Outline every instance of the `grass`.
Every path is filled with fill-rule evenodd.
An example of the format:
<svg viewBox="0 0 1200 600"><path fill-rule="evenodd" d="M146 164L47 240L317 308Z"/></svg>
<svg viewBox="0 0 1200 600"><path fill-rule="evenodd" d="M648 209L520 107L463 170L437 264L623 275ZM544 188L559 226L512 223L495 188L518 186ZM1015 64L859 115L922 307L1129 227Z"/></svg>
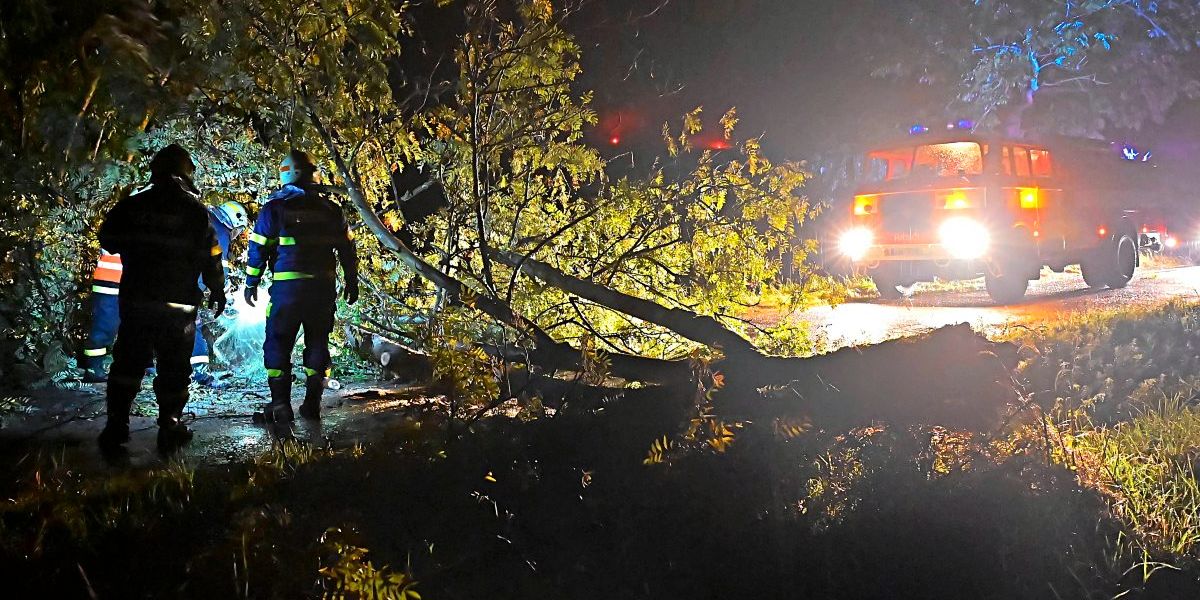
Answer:
<svg viewBox="0 0 1200 600"><path fill-rule="evenodd" d="M1111 426L1090 427L1085 421L1069 439L1067 460L1076 468L1081 482L1104 493L1116 513L1140 534L1137 542L1148 554L1183 556L1200 559L1200 485L1195 474L1200 461L1200 411L1188 404L1184 394L1176 393L1145 409L1131 420Z"/></svg>
<svg viewBox="0 0 1200 600"><path fill-rule="evenodd" d="M1048 462L1069 467L1082 487L1097 492L1105 499L1109 512L1127 528L1109 554L1113 560L1130 560L1143 566L1142 577L1163 573L1162 564L1194 570L1200 561L1200 483L1196 482L1200 458L1200 406L1196 406L1200 387L1200 306L1178 302L1164 307L1082 313L1037 329L1010 330L1004 337L1023 346L1019 380L1029 401L1036 407L1037 418L1026 433L1044 439Z"/></svg>

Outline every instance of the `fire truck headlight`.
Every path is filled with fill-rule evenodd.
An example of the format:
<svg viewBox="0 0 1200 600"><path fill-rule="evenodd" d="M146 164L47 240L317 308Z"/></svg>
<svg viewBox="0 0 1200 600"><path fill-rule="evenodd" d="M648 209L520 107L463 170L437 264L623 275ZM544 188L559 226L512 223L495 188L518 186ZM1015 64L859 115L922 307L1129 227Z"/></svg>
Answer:
<svg viewBox="0 0 1200 600"><path fill-rule="evenodd" d="M841 253L853 261L857 261L863 258L874 243L874 234L868 227L856 227L846 231L841 236L839 242L839 249Z"/></svg>
<svg viewBox="0 0 1200 600"><path fill-rule="evenodd" d="M963 217L954 217L943 222L939 230L939 235L941 242L951 255L959 259L974 259L982 257L988 249L990 242L990 235L986 227L974 219Z"/></svg>

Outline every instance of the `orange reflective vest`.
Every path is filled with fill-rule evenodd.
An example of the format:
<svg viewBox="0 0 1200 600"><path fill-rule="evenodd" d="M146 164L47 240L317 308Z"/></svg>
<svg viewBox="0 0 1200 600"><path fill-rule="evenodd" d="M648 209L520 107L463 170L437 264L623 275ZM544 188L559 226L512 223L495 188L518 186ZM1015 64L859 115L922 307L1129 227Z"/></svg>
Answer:
<svg viewBox="0 0 1200 600"><path fill-rule="evenodd" d="M101 250L101 254L93 274L93 283L92 292L112 295L118 295L122 273L122 264L120 256Z"/></svg>

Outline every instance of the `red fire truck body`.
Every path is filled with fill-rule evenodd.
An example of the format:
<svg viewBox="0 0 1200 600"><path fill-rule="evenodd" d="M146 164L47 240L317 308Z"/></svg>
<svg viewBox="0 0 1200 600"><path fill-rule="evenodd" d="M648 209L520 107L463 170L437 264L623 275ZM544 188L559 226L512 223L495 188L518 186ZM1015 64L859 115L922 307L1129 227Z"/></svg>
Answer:
<svg viewBox="0 0 1200 600"><path fill-rule="evenodd" d="M1166 189L1156 183L1157 174L1153 163L1126 160L1119 149L1103 142L1066 139L1030 142L959 131L946 135L913 137L902 143L866 153L864 175L853 199L849 227L840 235L840 251L869 274L885 298L899 296L897 287L935 278L962 279L984 276L989 294L998 302L1013 302L1023 297L1029 281L1039 279L1043 265L1061 273L1067 265L1079 264L1088 286L1121 288L1131 280L1139 262L1139 248L1155 242L1139 231L1146 226L1140 213L1159 204Z"/></svg>

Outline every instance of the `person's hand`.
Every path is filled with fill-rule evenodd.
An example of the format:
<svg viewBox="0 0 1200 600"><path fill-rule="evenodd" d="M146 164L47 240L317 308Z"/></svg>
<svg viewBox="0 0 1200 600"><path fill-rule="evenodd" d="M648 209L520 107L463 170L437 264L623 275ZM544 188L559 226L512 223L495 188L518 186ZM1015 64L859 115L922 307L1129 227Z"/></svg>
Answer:
<svg viewBox="0 0 1200 600"><path fill-rule="evenodd" d="M253 307L255 306L255 302L257 299L257 287L247 285L244 291L244 299L248 306Z"/></svg>
<svg viewBox="0 0 1200 600"><path fill-rule="evenodd" d="M214 290L209 294L208 307L214 311L214 317L218 317L224 313L227 301L224 292Z"/></svg>
<svg viewBox="0 0 1200 600"><path fill-rule="evenodd" d="M357 280L352 283L348 283L345 287L343 295L346 302L351 305L355 303L359 296L359 290Z"/></svg>

